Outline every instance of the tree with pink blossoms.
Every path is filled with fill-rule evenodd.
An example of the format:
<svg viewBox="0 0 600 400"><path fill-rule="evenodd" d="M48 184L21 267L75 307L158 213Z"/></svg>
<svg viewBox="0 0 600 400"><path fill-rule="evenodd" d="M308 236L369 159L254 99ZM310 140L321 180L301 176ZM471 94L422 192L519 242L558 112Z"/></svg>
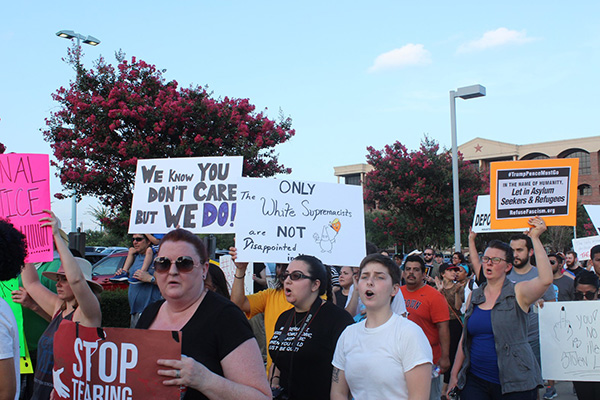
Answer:
<svg viewBox="0 0 600 400"><path fill-rule="evenodd" d="M80 198L85 195L97 197L113 214L106 222L108 228L125 231L129 216L137 159L204 156L244 156L243 176L262 177L291 172L278 161L275 146L288 140L294 135L290 118L280 117L277 122L268 118L246 99L214 98L205 88L194 86L186 88L180 87L176 81L167 81L158 68L134 57L127 61L122 53L117 53L118 66L109 65L102 57L96 61L93 69L87 70L79 62L73 47L66 60L75 68L78 77L67 88L61 87L52 95L60 107L46 119L46 127L43 131L45 139L50 143L57 160L54 164L66 190Z"/></svg>
<svg viewBox="0 0 600 400"><path fill-rule="evenodd" d="M406 249L422 249L429 245L439 249L451 246L453 239L453 212L452 159L450 150L440 151L439 144L426 136L422 141L418 151L410 151L398 141L379 150L369 146L367 160L374 168L366 177L364 188L365 201L370 208L384 211L375 214L374 224L386 235L390 237L390 244L405 245ZM477 166L463 161L461 156L459 162L461 231L465 244L468 228L472 222L477 196L481 194L489 193L489 179L485 174L480 172Z"/></svg>

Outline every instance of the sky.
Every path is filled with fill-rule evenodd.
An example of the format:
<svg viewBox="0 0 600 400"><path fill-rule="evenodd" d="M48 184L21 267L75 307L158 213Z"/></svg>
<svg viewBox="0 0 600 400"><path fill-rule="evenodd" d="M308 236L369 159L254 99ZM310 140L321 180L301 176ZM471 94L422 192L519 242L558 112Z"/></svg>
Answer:
<svg viewBox="0 0 600 400"><path fill-rule="evenodd" d="M600 2L526 1L483 2L479 1L306 1L298 2L266 1L102 1L94 7L82 3L21 0L4 4L0 22L0 142L6 144L7 152L51 154L50 145L43 140L44 119L59 108L50 95L76 77L73 69L62 61L70 42L55 35L58 30L71 30L100 39L100 46L83 46L83 64L89 69L100 55L115 65L115 50L165 69L166 80L175 80L182 86L205 85L218 97L245 98L275 120L281 111L292 119L296 137L277 148L281 163L293 169L293 179L336 183L333 167L366 162L367 146L379 149L398 140L410 149L417 149L426 134L444 147L451 148L449 91L475 84L486 86L487 97L456 101L458 144L479 137L519 144L584 137L598 136L600 40ZM90 212L97 202L87 197L78 207L78 225L85 229L98 229ZM71 226L71 201L53 200L52 207L67 228ZM63 192L58 178L52 178L51 193Z"/></svg>

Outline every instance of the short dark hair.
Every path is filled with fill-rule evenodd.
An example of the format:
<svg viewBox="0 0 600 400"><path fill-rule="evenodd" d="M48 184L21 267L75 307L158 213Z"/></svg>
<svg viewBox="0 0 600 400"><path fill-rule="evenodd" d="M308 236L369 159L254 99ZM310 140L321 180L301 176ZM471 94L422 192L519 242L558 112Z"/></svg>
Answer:
<svg viewBox="0 0 600 400"><path fill-rule="evenodd" d="M177 242L182 241L188 243L194 247L200 259L200 263L205 263L208 259L208 255L206 247L201 239L196 235L184 229L175 229L166 234L161 241L159 247L159 251L162 246L167 242ZM145 235L143 236L148 240Z"/></svg>
<svg viewBox="0 0 600 400"><path fill-rule="evenodd" d="M554 257L560 262L558 263L562 263L564 261L563 256L557 253L550 253L549 252L548 257ZM600 251L600 246L598 246L598 251Z"/></svg>
<svg viewBox="0 0 600 400"><path fill-rule="evenodd" d="M512 265L514 260L514 256L512 248L506 243L499 240L493 240L488 243L487 248L492 248L504 251L505 253L505 259L507 263ZM516 240L520 240L520 237L519 239Z"/></svg>
<svg viewBox="0 0 600 400"><path fill-rule="evenodd" d="M600 287L600 282L598 276L594 273L590 271L584 270L575 278L574 283L574 288L576 289L579 284L585 284L594 286L597 291Z"/></svg>
<svg viewBox="0 0 600 400"><path fill-rule="evenodd" d="M590 258L593 259L595 255L595 254L600 253L600 245L596 245L592 247L590 251Z"/></svg>
<svg viewBox="0 0 600 400"><path fill-rule="evenodd" d="M567 254L571 254L575 257L573 258L577 258L578 256L576 252L571 250L569 251L567 251L566 254L569 255Z"/></svg>
<svg viewBox="0 0 600 400"><path fill-rule="evenodd" d="M533 248L533 244L531 239L529 236L522 233L518 233L511 236L509 242L511 242L515 240L525 240L528 251L532 250ZM511 252L512 254L512 249Z"/></svg>
<svg viewBox="0 0 600 400"><path fill-rule="evenodd" d="M319 290L318 294L321 296L327 293L327 301L333 301L332 287L329 270L319 259L313 256L309 255L300 255L294 258L295 261L302 261L307 264L309 273L311 277L315 280L319 280L320 282Z"/></svg>
<svg viewBox="0 0 600 400"><path fill-rule="evenodd" d="M387 268L388 272L391 277L393 284L400 284L400 270L397 264L392 260L390 258L380 254L375 253L367 256L361 261L359 268L360 273L365 266L370 263L378 263L382 265Z"/></svg>
<svg viewBox="0 0 600 400"><path fill-rule="evenodd" d="M0 218L0 281L6 281L17 277L21 270L27 255L27 247L25 235L15 228L13 224L6 220Z"/></svg>
<svg viewBox="0 0 600 400"><path fill-rule="evenodd" d="M420 256L416 255L410 255L406 257L406 258L403 265L403 269L404 269L407 262L417 262L420 264L422 272L425 273L426 269L424 261Z"/></svg>
<svg viewBox="0 0 600 400"><path fill-rule="evenodd" d="M452 253L452 256L457 255L459 257L461 265L462 264L466 263L465 255L461 252L457 252L459 251Z"/></svg>

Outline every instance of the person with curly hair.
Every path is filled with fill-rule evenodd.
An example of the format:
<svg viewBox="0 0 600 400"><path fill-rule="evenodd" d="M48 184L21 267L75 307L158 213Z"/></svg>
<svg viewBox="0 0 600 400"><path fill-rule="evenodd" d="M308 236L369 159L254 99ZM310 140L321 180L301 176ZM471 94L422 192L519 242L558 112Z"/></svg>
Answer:
<svg viewBox="0 0 600 400"><path fill-rule="evenodd" d="M9 305L4 299L0 298L0 399L18 399L20 390L19 334L16 319ZM0 219L0 281L4 282L16 278L22 268L27 253L25 236L20 232L8 221Z"/></svg>

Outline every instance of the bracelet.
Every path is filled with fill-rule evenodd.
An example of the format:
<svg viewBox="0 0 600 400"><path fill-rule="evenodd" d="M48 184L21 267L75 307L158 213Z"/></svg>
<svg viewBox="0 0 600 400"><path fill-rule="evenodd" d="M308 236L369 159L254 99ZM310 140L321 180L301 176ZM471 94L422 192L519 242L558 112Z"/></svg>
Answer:
<svg viewBox="0 0 600 400"><path fill-rule="evenodd" d="M235 273L234 276L236 279L243 279L246 277L244 276L238 277Z"/></svg>

